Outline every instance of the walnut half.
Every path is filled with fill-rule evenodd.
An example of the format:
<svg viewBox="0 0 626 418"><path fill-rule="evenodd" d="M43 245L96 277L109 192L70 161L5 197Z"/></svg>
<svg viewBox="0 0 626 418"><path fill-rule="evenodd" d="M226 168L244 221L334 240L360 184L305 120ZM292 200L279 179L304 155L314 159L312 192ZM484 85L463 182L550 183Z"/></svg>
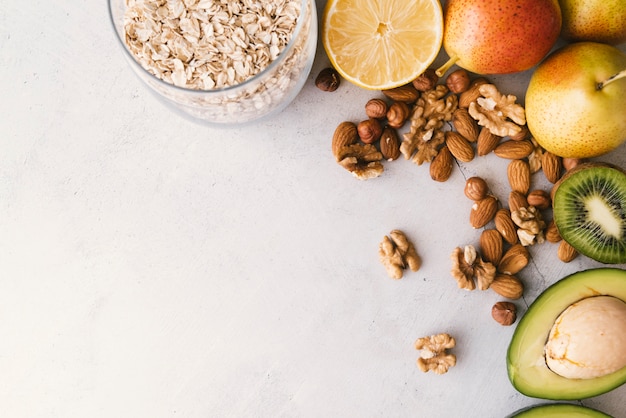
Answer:
<svg viewBox="0 0 626 418"><path fill-rule="evenodd" d="M399 279L403 277L403 270L408 267L413 271L417 271L421 265L421 260L414 246L402 231L398 230L394 230L390 232L389 236L385 236L379 246L379 257L381 262L385 267L390 278Z"/></svg>
<svg viewBox="0 0 626 418"><path fill-rule="evenodd" d="M384 169L383 165L381 161L383 157L374 145L368 144L357 143L340 147L336 155L338 163L353 174L356 177L363 180L378 177L383 173Z"/></svg>
<svg viewBox="0 0 626 418"><path fill-rule="evenodd" d="M443 374L447 372L449 368L456 364L456 356L445 351L455 346L455 339L445 332L427 337L418 338L415 343L415 349L421 350L420 357L417 361L418 368L424 372L432 371L437 374Z"/></svg>
<svg viewBox="0 0 626 418"><path fill-rule="evenodd" d="M451 275L455 278L459 287L466 290L475 290L477 283L480 290L487 290L496 276L496 267L490 262L483 260L472 245L468 245L463 248L458 247L454 249L451 255L451 259L453 264L451 271Z"/></svg>

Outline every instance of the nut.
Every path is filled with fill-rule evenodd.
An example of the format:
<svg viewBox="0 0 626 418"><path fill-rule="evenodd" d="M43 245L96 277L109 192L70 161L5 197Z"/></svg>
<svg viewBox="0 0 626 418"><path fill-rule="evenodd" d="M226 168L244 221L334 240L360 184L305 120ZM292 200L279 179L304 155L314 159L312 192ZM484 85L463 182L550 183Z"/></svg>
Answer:
<svg viewBox="0 0 626 418"><path fill-rule="evenodd" d="M497 211L494 220L496 229L500 232L505 241L512 245L518 242L518 238L515 225L511 217L511 213L507 208L502 208Z"/></svg>
<svg viewBox="0 0 626 418"><path fill-rule="evenodd" d="M516 321L517 315L516 317L517 311L516 305L511 302L498 302L493 305L491 313L494 320L502 325L507 326L512 325Z"/></svg>
<svg viewBox="0 0 626 418"><path fill-rule="evenodd" d="M432 371L437 374L443 374L447 372L449 368L456 364L456 355L447 353L447 350L455 347L455 339L448 334L443 333L441 334L433 335L426 337L418 338L415 343L415 349L421 350L420 357L417 361L417 365L421 371L425 372Z"/></svg>
<svg viewBox="0 0 626 418"><path fill-rule="evenodd" d="M498 265L503 255L503 239L500 233L494 229L486 229L481 233L480 240L480 251L484 260L489 262L494 265Z"/></svg>
<svg viewBox="0 0 626 418"><path fill-rule="evenodd" d="M445 134L445 139L449 149L453 156L458 160L464 162L469 162L474 159L475 153L473 148L468 140L458 133L453 131L447 131Z"/></svg>
<svg viewBox="0 0 626 418"><path fill-rule="evenodd" d="M421 260L414 246L402 231L398 230L392 230L388 236L384 236L383 240L379 245L379 258L381 262L385 267L388 275L394 279L401 279L403 276L403 270L409 268L414 272L420 269L421 264Z"/></svg>
<svg viewBox="0 0 626 418"><path fill-rule="evenodd" d="M464 92L468 89L470 85L470 81L469 76L466 70L462 69L457 69L448 75L446 79L446 85L452 93L460 94Z"/></svg>
<svg viewBox="0 0 626 418"><path fill-rule="evenodd" d="M513 140L509 140L499 143L494 150L494 152L498 157L508 159L522 159L528 157L534 150L534 146L530 141L526 140L521 140L517 141Z"/></svg>
<svg viewBox="0 0 626 418"><path fill-rule="evenodd" d="M573 158L569 158L565 157L567 158L562 158L562 162L563 168L567 171L568 171L585 162L587 160L585 159Z"/></svg>
<svg viewBox="0 0 626 418"><path fill-rule="evenodd" d="M414 103L419 97L420 93L411 83L391 89L383 90L382 93L387 97L394 101L406 103Z"/></svg>
<svg viewBox="0 0 626 418"><path fill-rule="evenodd" d="M406 102L400 101L394 101L389 107L386 115L388 124L390 126L397 129L403 126L410 115L410 109Z"/></svg>
<svg viewBox="0 0 626 418"><path fill-rule="evenodd" d="M484 156L492 152L498 145L503 138L494 134L487 128L481 128L476 142L477 150L477 154L480 156Z"/></svg>
<svg viewBox="0 0 626 418"><path fill-rule="evenodd" d="M500 273L512 275L516 274L528 265L530 258L529 252L526 247L519 243L514 244L505 252L497 266L497 271Z"/></svg>
<svg viewBox="0 0 626 418"><path fill-rule="evenodd" d="M562 238L554 221L555 220L551 220L548 224L546 228L545 234L545 238L548 242L555 243L556 243L562 240Z"/></svg>
<svg viewBox="0 0 626 418"><path fill-rule="evenodd" d="M396 159L401 155L400 148L400 140L395 129L388 126L384 127L380 140L380 150L383 158L389 161L392 161Z"/></svg>
<svg viewBox="0 0 626 418"><path fill-rule="evenodd" d="M562 163L561 158L552 153L548 151L544 151L542 157L542 168L547 179L549 181L552 183L556 183L560 179L561 175L562 167Z"/></svg>
<svg viewBox="0 0 626 418"><path fill-rule="evenodd" d="M346 121L339 124L335 130L333 135L332 142L332 150L333 154L339 162L338 154L340 149L346 146L352 145L358 142L358 134L357 127L353 122Z"/></svg>
<svg viewBox="0 0 626 418"><path fill-rule="evenodd" d="M479 88L482 84L488 84L489 82L485 77L479 77L471 81L468 89L459 95L459 101L458 106L464 108L468 108L471 103L476 101L481 95Z"/></svg>
<svg viewBox="0 0 626 418"><path fill-rule="evenodd" d="M521 298L523 294L524 287L522 283L516 276L508 274L498 274L495 278L490 287L492 289L498 294L506 298L515 300Z"/></svg>
<svg viewBox="0 0 626 418"><path fill-rule="evenodd" d="M465 183L464 192L469 199L474 201L478 201L486 197L488 193L489 189L486 181L482 177L474 176L467 179Z"/></svg>
<svg viewBox="0 0 626 418"><path fill-rule="evenodd" d="M370 118L360 122L357 126L357 131L359 137L363 143L370 144L375 142L380 139L382 134L383 128L379 120L374 118Z"/></svg>
<svg viewBox="0 0 626 418"><path fill-rule="evenodd" d="M520 127L520 131L514 135L509 136L510 139L515 141L527 139L529 137L530 133L529 129L528 129L527 125L523 125L521 126Z"/></svg>
<svg viewBox="0 0 626 418"><path fill-rule="evenodd" d="M557 255L559 259L563 262L568 263L574 260L578 255L577 250L573 247L565 240L561 240L558 247L557 251Z"/></svg>
<svg viewBox="0 0 626 418"><path fill-rule="evenodd" d="M478 138L480 130L479 126L475 120L471 117L466 109L462 108L458 108L453 114L452 122L457 132L469 141L472 142L476 142Z"/></svg>
<svg viewBox="0 0 626 418"><path fill-rule="evenodd" d="M527 208L529 205L525 195L517 191L514 190L510 192L508 201L509 209L512 213L519 210L521 208Z"/></svg>
<svg viewBox="0 0 626 418"><path fill-rule="evenodd" d="M470 214L470 223L474 229L483 227L493 219L498 209L498 200L493 196L489 195L484 198L480 200L475 202L471 209Z"/></svg>
<svg viewBox="0 0 626 418"><path fill-rule="evenodd" d="M336 91L340 84L340 77L337 71L333 67L329 67L320 71L317 76L315 81L315 85L322 91L331 92Z"/></svg>
<svg viewBox="0 0 626 418"><path fill-rule="evenodd" d="M436 73L434 69L429 68L421 75L415 79L412 83L417 90L422 92L427 91L432 89L438 84L439 78Z"/></svg>
<svg viewBox="0 0 626 418"><path fill-rule="evenodd" d="M381 119L385 118L387 113L388 107L387 103L383 100L378 98L373 98L368 101L365 106L365 112L368 117L376 119Z"/></svg>
<svg viewBox="0 0 626 418"><path fill-rule="evenodd" d="M515 159L510 162L507 168L508 181L510 185L512 190L523 194L527 194L530 187L530 167L527 161L518 159Z"/></svg>
<svg viewBox="0 0 626 418"><path fill-rule="evenodd" d="M439 151L437 155L433 160L430 165L430 175L433 180L441 182L444 182L448 180L453 170L454 158L450 151L449 152L448 146L444 145Z"/></svg>
<svg viewBox="0 0 626 418"><path fill-rule="evenodd" d="M551 207L551 200L549 192L544 190L538 189L530 192L526 197L528 205L533 206L541 210L545 210Z"/></svg>

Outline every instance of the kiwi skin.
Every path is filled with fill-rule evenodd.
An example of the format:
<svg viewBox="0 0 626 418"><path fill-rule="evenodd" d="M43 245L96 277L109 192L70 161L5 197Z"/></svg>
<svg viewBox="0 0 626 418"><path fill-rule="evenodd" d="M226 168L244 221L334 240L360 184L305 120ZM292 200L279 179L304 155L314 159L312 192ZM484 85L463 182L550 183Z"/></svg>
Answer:
<svg viewBox="0 0 626 418"><path fill-rule="evenodd" d="M557 229L564 240L571 244L578 252L600 262L607 264L611 264L626 263L626 251L622 249L619 253L608 254L601 254L597 251L593 251L585 246L577 245L567 240L569 234L560 227L557 217L554 218ZM559 187L573 175L582 171L595 168L608 168L616 170L626 175L626 171L620 167L606 162L585 162L566 172L558 182L554 186L551 193L552 197L553 212L559 203L555 197Z"/></svg>

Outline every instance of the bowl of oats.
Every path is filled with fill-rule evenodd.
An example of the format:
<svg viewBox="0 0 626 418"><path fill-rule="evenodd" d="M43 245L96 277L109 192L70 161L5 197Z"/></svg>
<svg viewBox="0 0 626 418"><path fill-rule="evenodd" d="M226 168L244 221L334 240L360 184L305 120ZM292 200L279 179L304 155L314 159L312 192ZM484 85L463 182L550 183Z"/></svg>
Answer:
<svg viewBox="0 0 626 418"><path fill-rule="evenodd" d="M297 95L308 78L315 56L318 33L315 0L109 0L109 11L114 30L130 66L138 77L161 99L171 107L194 119L211 125L228 126L253 123L272 116L284 109Z"/></svg>

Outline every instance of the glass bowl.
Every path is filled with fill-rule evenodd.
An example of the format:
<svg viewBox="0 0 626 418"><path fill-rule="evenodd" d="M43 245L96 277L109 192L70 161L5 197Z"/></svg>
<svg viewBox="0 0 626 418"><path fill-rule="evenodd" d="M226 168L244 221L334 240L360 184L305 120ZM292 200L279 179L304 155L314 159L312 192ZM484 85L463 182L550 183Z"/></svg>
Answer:
<svg viewBox="0 0 626 418"><path fill-rule="evenodd" d="M134 72L149 88L153 93L170 107L198 121L215 126L236 126L257 122L280 112L295 98L302 88L310 72L316 52L318 31L315 0L301 0L300 13L290 39L278 56L263 70L239 83L225 87L202 90L177 86L154 75L142 66L125 41L126 37L124 19L128 0L108 0L109 12L116 37L130 66ZM155 0L155 4L164 2Z"/></svg>

